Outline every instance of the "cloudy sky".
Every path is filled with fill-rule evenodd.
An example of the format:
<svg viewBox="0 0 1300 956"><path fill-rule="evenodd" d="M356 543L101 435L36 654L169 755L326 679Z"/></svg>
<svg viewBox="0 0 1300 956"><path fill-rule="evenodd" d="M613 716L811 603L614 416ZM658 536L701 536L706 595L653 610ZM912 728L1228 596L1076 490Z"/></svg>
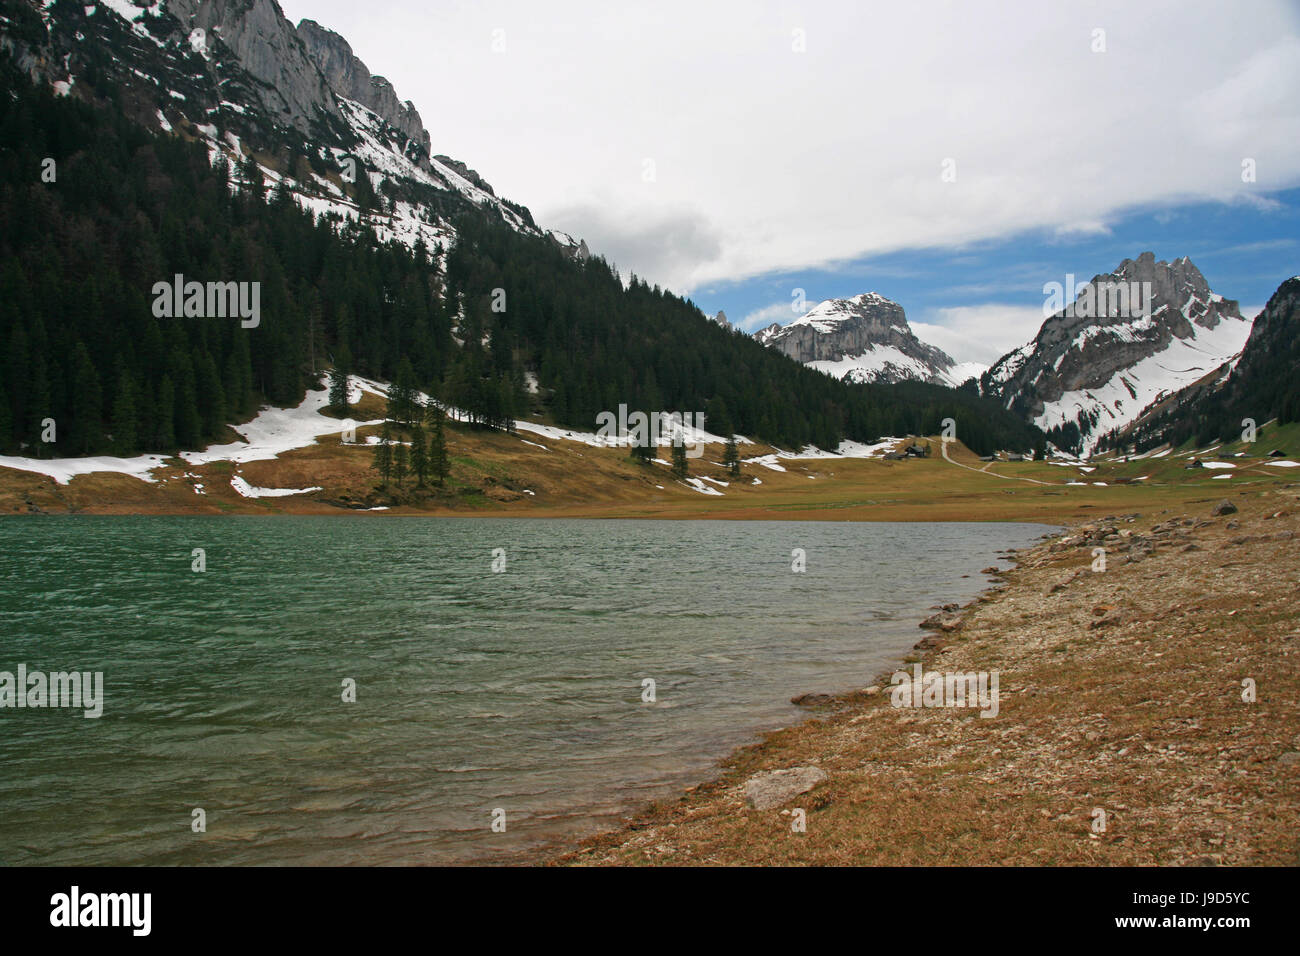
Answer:
<svg viewBox="0 0 1300 956"><path fill-rule="evenodd" d="M513 0L281 0L289 19L311 18L344 35L367 65L418 106L436 151L464 160L503 194L530 207L540 224L580 236L623 270L671 288L751 329L792 319L796 289L810 302L874 289L902 303L917 331L962 360L987 361L1032 337L1042 319L1043 284L1072 272L1086 279L1150 248L1160 259L1191 255L1215 290L1257 310L1280 281L1300 269L1300 5L1293 0L1068 2L698 2L517 2Z"/></svg>

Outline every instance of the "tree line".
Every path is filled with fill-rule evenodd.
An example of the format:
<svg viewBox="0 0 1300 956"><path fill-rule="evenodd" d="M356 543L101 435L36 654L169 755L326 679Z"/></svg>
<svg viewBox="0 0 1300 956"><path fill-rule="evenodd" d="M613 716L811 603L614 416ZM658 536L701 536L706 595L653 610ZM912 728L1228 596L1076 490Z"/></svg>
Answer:
<svg viewBox="0 0 1300 956"><path fill-rule="evenodd" d="M726 437L735 432L780 446L834 448L840 440L938 432L945 417L957 419L959 437L977 451L1036 446L1042 435L990 401L963 391L919 384L849 386L708 320L693 303L631 275L626 282L604 258L581 260L544 235L518 233L488 209L455 218L457 238L448 250L380 242L367 224L317 220L279 186L268 189L255 162L210 162L205 144L145 129L114 109L52 94L0 56L0 342L0 452L33 456L165 453L232 438L227 426L250 419L263 404L296 405L329 369L393 382L401 374L475 427L510 428L516 418L531 416L590 431L598 413L624 403L640 409L706 412L709 431ZM154 316L151 289L178 274L187 280L260 283L261 322L251 329L234 319Z"/></svg>

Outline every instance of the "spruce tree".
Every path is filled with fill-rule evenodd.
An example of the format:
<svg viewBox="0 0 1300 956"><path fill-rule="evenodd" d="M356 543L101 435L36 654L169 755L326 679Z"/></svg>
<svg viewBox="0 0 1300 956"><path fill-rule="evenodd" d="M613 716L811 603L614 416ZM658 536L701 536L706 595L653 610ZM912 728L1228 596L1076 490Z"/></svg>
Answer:
<svg viewBox="0 0 1300 956"><path fill-rule="evenodd" d="M686 454L686 450L684 442L679 438L673 442L672 451L672 472L677 478L681 479L687 477L688 473L688 462Z"/></svg>
<svg viewBox="0 0 1300 956"><path fill-rule="evenodd" d="M393 448L392 461L392 474L397 483L399 488L402 488L408 473L409 461L409 453L406 444L399 440Z"/></svg>
<svg viewBox="0 0 1300 956"><path fill-rule="evenodd" d="M123 360L119 358L117 365L117 382L113 408L112 431L115 454L125 457L133 454L137 448L137 394L134 378Z"/></svg>
<svg viewBox="0 0 1300 956"><path fill-rule="evenodd" d="M733 433L726 443L724 455L724 463L730 475L734 478L740 477L741 473L741 464L736 437Z"/></svg>
<svg viewBox="0 0 1300 956"><path fill-rule="evenodd" d="M203 434L207 437L215 437L221 430L228 419L224 390L215 362L209 353L204 352L196 358L195 363Z"/></svg>
<svg viewBox="0 0 1300 956"><path fill-rule="evenodd" d="M411 433L411 439L412 443L410 457L411 469L416 479L417 487L424 488L429 472L429 464L428 445L426 435L421 425L416 424Z"/></svg>
<svg viewBox="0 0 1300 956"><path fill-rule="evenodd" d="M381 486L386 486L392 472L393 460L392 435L389 422L385 421L382 427L378 443L375 448L373 459L373 467L380 472Z"/></svg>
<svg viewBox="0 0 1300 956"><path fill-rule="evenodd" d="M134 376L137 450L174 452L256 412L259 404L296 405L327 347L351 349L350 372L394 380L405 355L419 383L446 381L451 387L442 397L471 424L505 426L534 407L544 407L553 424L588 430L597 413L625 401L643 409L706 409L716 435L738 432L779 445L833 447L841 437L867 441L886 434L936 433L944 416L983 423L966 442L975 452L1042 444L1035 429L968 386L957 390L916 382L849 385L793 362L747 337L717 331L692 303L632 277L626 285L606 260L569 258L548 239L520 233L490 216L458 216L456 243L429 251L376 242L365 226L338 227L297 207L280 188L271 203L261 201L263 177L252 158L210 164L204 144L145 132L123 111L38 90L12 70L0 107L0 269L0 404L6 404L10 446L27 455L71 454L77 440L104 447L106 433L118 434L118 349ZM261 282L261 326L152 317L149 284L177 273ZM96 159L95 176L62 176L56 188L33 181L32 170L47 153L64 169L77 169L76 153ZM75 361L77 341L84 342L101 392L98 418L73 411L93 398ZM1300 415L1298 386L1288 381L1270 391L1268 415ZM378 201L365 169L347 189L368 206ZM494 288L510 289L510 312L489 311ZM59 448L40 442L42 421L57 420ZM537 373L536 397L522 389L521 362ZM1204 424L1212 437L1232 422L1218 413ZM684 353L672 343L696 341L701 347ZM74 418L98 434L76 434ZM418 215L429 223L434 201Z"/></svg>
<svg viewBox="0 0 1300 956"><path fill-rule="evenodd" d="M196 448L199 444L202 430L198 407L194 369L187 354L182 354L173 358L172 369L176 376L175 385L174 425L176 442L183 448Z"/></svg>
<svg viewBox="0 0 1300 956"><path fill-rule="evenodd" d="M71 423L69 428L73 453L83 455L90 454L99 449L102 432L102 394L97 373L84 342L78 341L75 352L72 391Z"/></svg>
<svg viewBox="0 0 1300 956"><path fill-rule="evenodd" d="M34 445L37 450L37 457L53 457L53 449L40 440L42 432L42 421L50 414L50 390L46 363L43 355L37 353L32 359L31 393L28 398L26 432L25 439Z"/></svg>
<svg viewBox="0 0 1300 956"><path fill-rule="evenodd" d="M240 166L246 192L258 202L262 201L264 197L264 177L260 167L255 158L250 155Z"/></svg>
<svg viewBox="0 0 1300 956"><path fill-rule="evenodd" d="M11 450L16 450L16 445L9 414L9 404L5 396L0 396L0 452L7 453Z"/></svg>
<svg viewBox="0 0 1300 956"><path fill-rule="evenodd" d="M351 370L351 355L346 345L341 345L336 351L334 364L329 375L329 404L336 412L346 413L350 407L349 400L348 381Z"/></svg>
<svg viewBox="0 0 1300 956"><path fill-rule="evenodd" d="M156 433L152 438L152 446L160 451L171 452L175 451L176 446L174 426L175 387L170 376L165 374L158 387L155 408Z"/></svg>
<svg viewBox="0 0 1300 956"><path fill-rule="evenodd" d="M410 428L414 422L417 411L418 399L416 380L413 368L408 358L403 356L398 366L388 392L387 417L404 428Z"/></svg>
<svg viewBox="0 0 1300 956"><path fill-rule="evenodd" d="M443 409L432 401L429 405L427 414L431 424L431 433L428 460L430 473L438 486L443 486L450 471L445 438Z"/></svg>

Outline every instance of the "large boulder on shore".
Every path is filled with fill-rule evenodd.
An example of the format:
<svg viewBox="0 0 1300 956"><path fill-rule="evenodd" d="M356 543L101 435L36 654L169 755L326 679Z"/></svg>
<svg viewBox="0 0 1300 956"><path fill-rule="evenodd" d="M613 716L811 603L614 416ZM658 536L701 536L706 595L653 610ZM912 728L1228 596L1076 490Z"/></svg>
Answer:
<svg viewBox="0 0 1300 956"><path fill-rule="evenodd" d="M781 806L796 796L810 790L829 776L820 767L804 766L761 773L749 779L745 785L746 800L753 809L764 810Z"/></svg>

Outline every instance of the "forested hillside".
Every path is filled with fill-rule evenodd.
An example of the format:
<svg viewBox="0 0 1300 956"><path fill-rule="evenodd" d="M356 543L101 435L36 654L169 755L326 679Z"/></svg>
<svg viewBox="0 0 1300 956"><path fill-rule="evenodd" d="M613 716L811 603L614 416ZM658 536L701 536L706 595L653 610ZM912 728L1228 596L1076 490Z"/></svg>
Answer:
<svg viewBox="0 0 1300 956"><path fill-rule="evenodd" d="M735 431L787 447L939 430L943 418L957 419L959 437L977 451L1038 446L1042 435L990 402L966 391L921 385L846 385L772 352L746 336L711 323L689 302L634 278L626 285L604 259L577 259L546 237L515 232L492 211L465 212L455 223L459 239L450 251L379 243L368 227L316 221L282 191L265 185L255 163L210 165L206 146L177 135L155 134L122 117L109 92L95 105L33 85L6 61L0 64L0 216L0 451L40 457L192 449L221 436L225 424L246 420L263 402L292 406L330 365L389 380L407 358L420 386L489 425L528 415L591 431L597 412L625 403L636 409L705 412L710 431ZM260 282L260 323L249 329L233 318L161 318L154 316L153 285L181 273L187 280ZM54 442L41 441L44 421L56 422Z"/></svg>
<svg viewBox="0 0 1300 956"><path fill-rule="evenodd" d="M842 438L868 441L884 435L938 432L945 417L957 419L961 438L979 449L1037 447L1041 434L972 392L916 383L893 385L849 385L774 353L749 336L707 320L694 304L631 275L626 285L604 259L577 260L554 245L476 217L458 223L459 241L448 255L448 286L465 304L461 334L470 353L478 342L490 343L472 364L505 372L512 364L536 370L542 403L538 408L563 424L591 430L598 412L626 403L632 408L704 412L710 432L737 432L791 448L811 444L833 449ZM446 395L457 405L460 385L451 381ZM494 295L503 309L493 312Z"/></svg>
<svg viewBox="0 0 1300 956"><path fill-rule="evenodd" d="M307 381L346 345L359 372L380 376L392 373L399 355L407 355L425 379L437 379L449 354L449 323L435 294L436 266L426 254L377 245L366 230L339 234L259 182L232 193L225 164L210 165L203 145L149 132L114 113L34 87L5 64L0 95L0 336L5 348L0 447L40 456L192 448L219 435L224 424L247 419L263 401L284 405L300 402ZM151 289L179 272L188 279L261 282L261 322L246 330L237 319L155 318ZM39 440L46 417L55 420L57 442ZM53 182L44 182L45 159L53 159Z"/></svg>

